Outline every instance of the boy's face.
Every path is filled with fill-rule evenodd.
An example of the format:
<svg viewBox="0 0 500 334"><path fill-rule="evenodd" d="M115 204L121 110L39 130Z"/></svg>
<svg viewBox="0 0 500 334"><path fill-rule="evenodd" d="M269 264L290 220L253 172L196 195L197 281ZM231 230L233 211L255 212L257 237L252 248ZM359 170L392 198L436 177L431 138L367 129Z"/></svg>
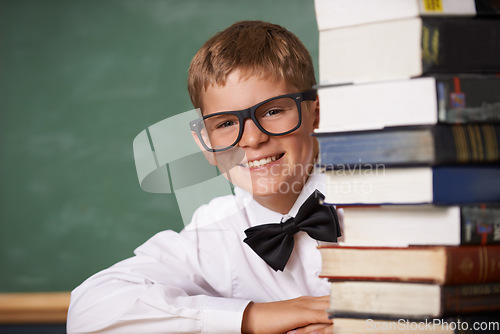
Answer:
<svg viewBox="0 0 500 334"><path fill-rule="evenodd" d="M300 127L292 133L281 136L269 136L258 129L251 119L245 120L243 133L241 139L234 148L213 154L207 153L210 162L217 165L229 180L235 185L248 191L257 199L271 196L278 197L284 200L288 197L295 199L300 192L311 170L318 150L316 140L310 135L319 125L319 106L317 101L305 101L301 103L302 115L302 122ZM282 81L274 81L250 77L246 79L241 79L239 71L233 71L228 78L225 86L210 86L203 95L203 116L223 111L230 111L246 109L264 100L281 95L299 92L297 88L291 86ZM264 164L262 159L267 160Z"/></svg>

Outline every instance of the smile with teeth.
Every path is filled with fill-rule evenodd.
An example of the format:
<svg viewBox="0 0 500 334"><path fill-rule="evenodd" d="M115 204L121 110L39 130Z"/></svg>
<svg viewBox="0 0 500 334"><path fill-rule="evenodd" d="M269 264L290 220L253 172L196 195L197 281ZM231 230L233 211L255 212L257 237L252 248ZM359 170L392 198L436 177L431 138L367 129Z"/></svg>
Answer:
<svg viewBox="0 0 500 334"><path fill-rule="evenodd" d="M256 160L249 161L241 165L245 166L243 167L248 167L252 168L261 167L271 163L279 159L283 156L283 154L279 154L277 155L271 156L269 157Z"/></svg>

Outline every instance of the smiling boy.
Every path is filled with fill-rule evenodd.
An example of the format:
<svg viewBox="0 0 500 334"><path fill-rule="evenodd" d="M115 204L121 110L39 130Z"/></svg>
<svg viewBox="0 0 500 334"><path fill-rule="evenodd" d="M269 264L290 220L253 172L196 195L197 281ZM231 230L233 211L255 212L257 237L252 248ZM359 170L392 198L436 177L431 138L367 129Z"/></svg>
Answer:
<svg viewBox="0 0 500 334"><path fill-rule="evenodd" d="M296 36L280 26L258 21L245 21L236 23L208 40L191 61L188 86L193 105L201 110L201 119L191 122L194 138L210 162L218 167L235 186L235 195L216 198L196 211L190 224L180 233L169 231L160 232L136 250L134 257L123 261L91 277L73 292L68 318L68 332L153 333L280 333L291 331L298 333L320 333L331 328L332 321L327 317L329 283L317 276L322 263L313 231L299 231L299 217L304 216L306 206L315 213L321 211L327 219L326 226L318 239L325 241L335 241L340 232L334 209L318 206L315 190L324 187L322 176L313 169L319 146L311 134L319 123L319 105L315 92L311 90L315 82L311 56ZM277 223L291 246L286 256L273 251L274 259L268 259L257 250L259 241L253 241L251 234L254 228L262 228L255 234L266 233L274 228L267 223Z"/></svg>
<svg viewBox="0 0 500 334"><path fill-rule="evenodd" d="M255 200L266 208L285 214L290 210L307 178L311 173L313 166L313 162L318 152L318 147L316 141L311 135L313 129L317 128L319 120L319 107L314 93L314 101L303 101L300 106L302 115L300 127L288 135L276 136L269 135L260 130L254 122L250 119L245 120L241 138L236 146L244 152L244 163L220 169L229 169L230 178L235 185L252 193ZM271 98L292 93L299 93L301 90L279 78L262 78L249 73L242 69L236 69L228 75L224 86L209 86L202 94L204 104L199 106L205 116L226 110L241 110L249 107ZM241 156L229 150L214 154L216 159L212 163L230 160L223 155ZM291 100L291 102L279 102L286 105L293 104L294 110L289 112L298 114L297 107L293 98L285 98L279 100ZM298 123L298 116L293 116L294 122L287 128L278 130L284 132L294 128ZM283 124L282 117L275 121ZM283 104L275 106L283 109ZM306 166L303 168L293 168L296 166ZM279 116L266 116L270 118Z"/></svg>

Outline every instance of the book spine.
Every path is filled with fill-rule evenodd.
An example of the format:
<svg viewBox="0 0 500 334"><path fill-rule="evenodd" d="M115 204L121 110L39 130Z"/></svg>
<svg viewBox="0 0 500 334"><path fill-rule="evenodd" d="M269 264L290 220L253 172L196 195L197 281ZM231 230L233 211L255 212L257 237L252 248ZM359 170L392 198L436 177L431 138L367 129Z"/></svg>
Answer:
<svg viewBox="0 0 500 334"><path fill-rule="evenodd" d="M495 73L500 72L500 40L498 37L498 31L500 31L500 20L491 19L455 18L427 18L422 18L422 32L421 36L422 58L422 63L423 73L447 73L451 72L460 73Z"/></svg>
<svg viewBox="0 0 500 334"><path fill-rule="evenodd" d="M430 314L426 315L413 316L409 315L402 316L397 314L392 315L378 314L376 313L358 312L340 311L332 309L328 309L326 310L330 317L334 319L337 318L360 319L368 319L376 321L400 321L407 320L411 322L419 321L427 319L431 319L434 317Z"/></svg>
<svg viewBox="0 0 500 334"><path fill-rule="evenodd" d="M444 316L448 316L464 314L481 313L500 310L500 283L492 283L488 284L477 284L453 286L442 286L441 300L442 314Z"/></svg>
<svg viewBox="0 0 500 334"><path fill-rule="evenodd" d="M432 199L433 203L443 205L460 205L478 203L489 203L500 202L500 165L481 165L475 166L457 165L455 166L434 166L432 169L433 197Z"/></svg>
<svg viewBox="0 0 500 334"><path fill-rule="evenodd" d="M438 101L438 116L439 122L452 124L465 123L471 123L500 122L500 76L492 75L457 75L453 76L445 75L439 75L435 77L436 79L436 94Z"/></svg>
<svg viewBox="0 0 500 334"><path fill-rule="evenodd" d="M481 16L488 16L499 15L500 13L500 6L498 0L475 0L476 15Z"/></svg>
<svg viewBox="0 0 500 334"><path fill-rule="evenodd" d="M500 245L492 245L490 246L472 246L450 247L446 248L447 258L447 262L446 275L444 283L450 285L470 284L483 283L500 282Z"/></svg>
<svg viewBox="0 0 500 334"><path fill-rule="evenodd" d="M456 316L445 316L440 318L422 317L417 318L393 316L382 317L376 314L362 313L339 313L332 309L327 309L326 311L330 319L332 319L342 327L346 321L351 323L362 322L361 331L351 332L348 333L364 333L371 329L382 329L375 333L409 333L427 333L427 331L414 330L420 328L425 328L429 329L428 333L442 334L446 333L465 334L486 334L497 333L500 328L500 312L489 312L482 314L463 314ZM482 330L478 324L483 326Z"/></svg>
<svg viewBox="0 0 500 334"><path fill-rule="evenodd" d="M440 45L442 42L443 36L444 35L440 34L439 26L433 25L427 20L423 20L422 31L422 41L421 39L422 47L422 73L434 72L432 70L439 65L442 61L440 58Z"/></svg>
<svg viewBox="0 0 500 334"><path fill-rule="evenodd" d="M453 0L418 0L421 15L425 16L428 15L440 16L459 15L463 16L486 15L493 15L499 12L499 8L495 9L494 0L463 0L459 1Z"/></svg>
<svg viewBox="0 0 500 334"><path fill-rule="evenodd" d="M432 127L407 127L387 129L382 130L324 134L315 135L319 139L320 151L320 164L328 169L341 169L347 167L357 168L372 167L376 164L383 164L387 166L405 166L455 164L496 162L500 161L500 125L484 124L449 125L440 124Z"/></svg>
<svg viewBox="0 0 500 334"><path fill-rule="evenodd" d="M500 125L484 124L469 124L467 125L437 126L433 129L436 160L434 164L461 163L473 163L494 162L499 161L500 129Z"/></svg>
<svg viewBox="0 0 500 334"><path fill-rule="evenodd" d="M461 208L461 245L475 245L496 244L500 243L500 205L478 205L476 206L465 206Z"/></svg>

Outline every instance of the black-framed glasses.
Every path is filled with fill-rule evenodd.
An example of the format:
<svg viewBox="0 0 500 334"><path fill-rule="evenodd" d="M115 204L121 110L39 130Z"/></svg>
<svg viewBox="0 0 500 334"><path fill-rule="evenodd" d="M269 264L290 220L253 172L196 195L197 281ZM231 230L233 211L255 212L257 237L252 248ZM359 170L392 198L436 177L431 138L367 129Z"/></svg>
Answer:
<svg viewBox="0 0 500 334"><path fill-rule="evenodd" d="M282 95L271 98L261 102L249 108L243 110L218 112L204 116L190 122L191 131L194 131L205 149L211 152L218 152L230 149L236 145L240 140L242 136L244 128L244 121L250 117L256 126L264 133L271 136L279 136L288 134L296 130L300 127L302 119L301 106L301 101L315 101L317 94L316 90L309 91Z"/></svg>

